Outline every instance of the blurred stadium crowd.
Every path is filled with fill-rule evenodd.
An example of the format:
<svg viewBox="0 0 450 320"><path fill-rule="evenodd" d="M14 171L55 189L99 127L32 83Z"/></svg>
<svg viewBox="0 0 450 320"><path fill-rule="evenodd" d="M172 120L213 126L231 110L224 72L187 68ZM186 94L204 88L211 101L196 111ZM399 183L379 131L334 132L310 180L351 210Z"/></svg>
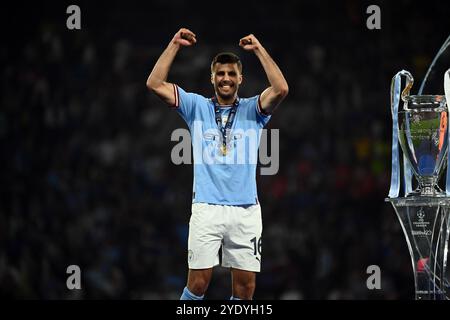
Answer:
<svg viewBox="0 0 450 320"><path fill-rule="evenodd" d="M228 24L225 17L204 18L203 10L190 10L188 3L155 1L150 5L114 2L105 10L88 3L82 4L82 31L68 31L65 27L65 7L51 10L48 2L39 16L31 19L32 27L8 38L8 45L0 47L0 102L0 132L2 168L0 211L0 296L24 299L178 299L187 277L187 237L192 185L192 165L173 165L169 156L175 143L169 139L172 131L186 126L180 117L146 90L145 81L159 55L180 26L190 27L198 35L198 46L181 50L172 68L169 79L187 90L211 96L213 92L209 80L209 63L218 51L233 50L243 59L244 80L240 96L258 95L268 84L256 57L237 48L239 38L251 32L257 36L282 69L290 85L290 94L275 113L267 128L280 129L280 169L277 175L257 177L264 224L262 272L258 275L255 299L413 299L412 268L405 240L393 209L384 200L388 190L390 167L391 122L389 106L389 79L403 67L422 77L437 50L448 35L443 20L426 15L409 1L384 3L381 30L369 31L365 26L367 16L364 5L356 1L336 3L293 2L281 7L274 3L252 1L242 5ZM210 300L229 298L231 283L227 269L216 268L207 296ZM82 269L82 290L69 291L66 287L66 268L74 263ZM368 265L379 265L382 272L382 289L370 291L366 286ZM430 2L427 11L439 15L441 7ZM408 19L401 21L401 12L409 6ZM244 18L247 10L252 10L252 18ZM103 16L99 23L94 14Z"/></svg>

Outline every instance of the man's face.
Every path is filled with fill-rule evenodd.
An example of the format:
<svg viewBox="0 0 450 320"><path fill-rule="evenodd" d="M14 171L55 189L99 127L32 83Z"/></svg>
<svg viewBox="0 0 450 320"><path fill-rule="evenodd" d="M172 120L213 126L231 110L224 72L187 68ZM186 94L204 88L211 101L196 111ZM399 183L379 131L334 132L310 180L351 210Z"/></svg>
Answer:
<svg viewBox="0 0 450 320"><path fill-rule="evenodd" d="M211 83L213 84L216 94L225 100L233 99L238 91L239 86L242 82L242 76L236 63L230 63L224 64L216 63L214 66L212 75L211 76Z"/></svg>

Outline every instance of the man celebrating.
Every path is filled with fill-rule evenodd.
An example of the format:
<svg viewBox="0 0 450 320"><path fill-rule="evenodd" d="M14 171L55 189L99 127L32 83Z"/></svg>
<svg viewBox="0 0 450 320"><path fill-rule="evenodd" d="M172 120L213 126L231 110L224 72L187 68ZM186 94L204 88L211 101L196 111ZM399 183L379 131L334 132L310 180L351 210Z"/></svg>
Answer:
<svg viewBox="0 0 450 320"><path fill-rule="evenodd" d="M180 48L195 45L197 36L191 31L182 27L175 35L156 63L147 81L147 87L168 104L177 110L189 126L194 153L194 177L192 211L189 225L188 256L189 270L187 284L181 296L181 300L202 300L211 280L213 266L219 265L219 250L222 246L222 266L230 268L232 276L232 299L252 299L254 293L256 273L260 271L262 221L256 186L256 160L260 137L261 130L268 122L274 110L286 96L288 92L288 85L281 71L255 36L251 34L241 39L238 45L247 51L253 51L262 64L270 84L261 94L250 98L238 98L238 89L243 80L242 65L239 57L232 53L220 53L211 62L211 80L215 94L213 98L208 99L200 95L186 92L177 85L167 82L167 77L173 61ZM249 132L256 132L255 139L244 139Z"/></svg>

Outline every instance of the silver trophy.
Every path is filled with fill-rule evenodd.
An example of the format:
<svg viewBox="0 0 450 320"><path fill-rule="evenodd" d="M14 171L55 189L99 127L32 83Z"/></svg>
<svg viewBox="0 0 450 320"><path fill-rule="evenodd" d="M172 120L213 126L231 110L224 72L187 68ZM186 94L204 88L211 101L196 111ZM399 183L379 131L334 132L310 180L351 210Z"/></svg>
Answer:
<svg viewBox="0 0 450 320"><path fill-rule="evenodd" d="M399 138L400 144L408 162L418 182L418 188L409 194L413 195L430 196L444 196L444 192L439 187L437 183L443 168L444 160L446 158L448 146L448 138L447 119L448 111L444 96L440 95L409 95L401 97L404 103L403 110L399 112ZM407 72L408 81L413 82L412 76Z"/></svg>
<svg viewBox="0 0 450 320"><path fill-rule="evenodd" d="M401 71L392 78L391 93L391 108L393 120L392 167L391 186L388 201L392 204L398 217L405 235L412 260L415 284L415 291L416 299L428 299L439 300L448 299L449 290L446 271L449 231L450 194L450 175L447 169L445 190L440 189L438 183L448 164L449 127L448 122L448 108L445 95L409 95L414 81L412 75L407 71ZM450 102L450 69L445 74L444 79L447 98ZM405 89L401 92L401 84L404 77L406 81ZM401 176L403 181L403 196L400 195ZM404 155L401 160L400 154Z"/></svg>

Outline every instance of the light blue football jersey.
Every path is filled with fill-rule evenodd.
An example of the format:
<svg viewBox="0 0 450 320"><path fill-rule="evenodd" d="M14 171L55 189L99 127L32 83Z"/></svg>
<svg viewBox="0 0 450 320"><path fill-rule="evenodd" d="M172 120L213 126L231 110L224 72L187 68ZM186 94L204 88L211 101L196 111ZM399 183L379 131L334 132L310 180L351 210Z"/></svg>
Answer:
<svg viewBox="0 0 450 320"><path fill-rule="evenodd" d="M259 96L248 98L239 98L239 102L229 136L226 155L220 149L223 140L221 132L216 124L214 104L212 100L194 93L188 93L178 86L174 85L176 101L174 107L186 122L190 130L192 141L194 165L193 202L226 205L249 205L258 203L256 183L256 172L260 139L263 127L267 124L271 116L264 113L260 106ZM221 106L221 115L224 124L230 112L230 106Z"/></svg>

